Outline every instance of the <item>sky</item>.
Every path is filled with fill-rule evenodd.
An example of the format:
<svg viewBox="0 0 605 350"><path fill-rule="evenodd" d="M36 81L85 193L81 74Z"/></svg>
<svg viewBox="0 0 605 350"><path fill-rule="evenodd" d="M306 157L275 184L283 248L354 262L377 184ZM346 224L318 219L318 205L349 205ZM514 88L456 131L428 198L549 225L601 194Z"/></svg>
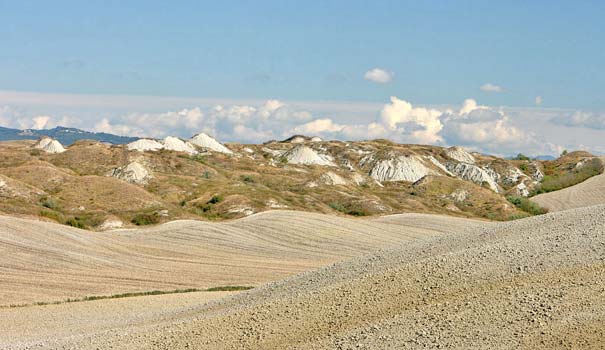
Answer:
<svg viewBox="0 0 605 350"><path fill-rule="evenodd" d="M0 0L0 126L27 128L43 128L61 125L117 133L161 138L170 135L185 137L204 130L224 141L260 142L297 132L312 133L328 138L353 140L381 137L404 143L458 144L474 150L495 154L556 154L564 149L586 149L595 153L605 153L605 48L604 3L600 1L325 1L318 2L300 1L12 1Z"/></svg>

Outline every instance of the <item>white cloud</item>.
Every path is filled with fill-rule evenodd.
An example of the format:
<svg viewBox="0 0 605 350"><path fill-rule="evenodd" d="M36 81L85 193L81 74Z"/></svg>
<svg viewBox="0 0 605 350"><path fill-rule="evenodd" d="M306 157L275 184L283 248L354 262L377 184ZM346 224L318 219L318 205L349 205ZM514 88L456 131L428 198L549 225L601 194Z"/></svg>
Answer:
<svg viewBox="0 0 605 350"><path fill-rule="evenodd" d="M57 118L47 115L38 115L31 117L26 115L21 109L10 106L0 106L0 126L19 129L46 129L70 124L72 122L68 117Z"/></svg>
<svg viewBox="0 0 605 350"><path fill-rule="evenodd" d="M569 127L581 127L590 129L605 130L605 113L597 113L580 111L576 111L570 115L560 115L552 118L550 121L558 125Z"/></svg>
<svg viewBox="0 0 605 350"><path fill-rule="evenodd" d="M187 137L199 132L206 132L226 141L253 142L260 142L288 137L287 131L298 125L308 122L313 119L310 113L293 109L279 100L269 100L259 106L241 105L224 106L216 105L204 110L198 107L163 113L135 113L115 118L105 118L95 125L95 130L123 135L132 135L142 137L149 137L162 138L170 135L174 136Z"/></svg>
<svg viewBox="0 0 605 350"><path fill-rule="evenodd" d="M543 97L541 96L536 96L535 99L535 103L538 107L539 106L543 103Z"/></svg>
<svg viewBox="0 0 605 350"><path fill-rule="evenodd" d="M385 70L380 68L373 68L365 73L364 75L364 79L370 81L377 83L384 84L388 83L393 80L394 73Z"/></svg>
<svg viewBox="0 0 605 350"><path fill-rule="evenodd" d="M480 90L487 92L503 92L504 90L502 87L491 83L486 83L480 87Z"/></svg>
<svg viewBox="0 0 605 350"><path fill-rule="evenodd" d="M513 124L511 118L502 111L485 106L480 106L473 100L466 100L462 107L457 113L445 112L441 117L444 127L441 136L448 145L460 145L494 154L513 154L517 152L532 150L536 152L551 151L552 146L540 141L535 134L522 129Z"/></svg>
<svg viewBox="0 0 605 350"><path fill-rule="evenodd" d="M52 112L44 113L44 109L33 112L22 107L0 107L0 125L18 128L47 128L61 125L125 135L162 138L169 135L186 138L201 131L214 135L223 141L232 141L246 143L258 143L273 139L283 139L295 134L317 135L325 139L358 140L385 138L401 143L416 143L442 145L462 145L475 150L500 155L508 155L520 152L531 154L557 154L561 145L574 150L582 136L573 136L569 131L571 127L583 126L582 134L590 133L587 147L594 150L605 131L605 115L590 113L567 114L554 119L561 110L528 109L521 111L510 109L501 109L480 105L473 99L465 100L459 107L437 108L414 106L409 102L393 96L389 102L382 105L362 105L364 118L350 117L360 105L346 107L340 104L293 103L276 100L241 103L181 104L180 106L201 106L184 108L167 108L168 112L156 111L152 108L139 107L150 112L118 112L105 108L88 116L82 116L72 110L74 116L55 117Z"/></svg>

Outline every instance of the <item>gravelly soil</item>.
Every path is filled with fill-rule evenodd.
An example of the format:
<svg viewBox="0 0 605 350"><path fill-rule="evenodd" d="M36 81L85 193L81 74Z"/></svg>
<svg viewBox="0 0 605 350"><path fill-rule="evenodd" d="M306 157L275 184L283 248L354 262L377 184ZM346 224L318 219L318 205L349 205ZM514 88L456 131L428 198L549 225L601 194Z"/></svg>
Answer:
<svg viewBox="0 0 605 350"><path fill-rule="evenodd" d="M94 334L47 345L51 348L87 349L295 349L491 348L604 348L605 341L605 206L595 206L500 224L487 224L466 228L451 226L451 234L437 235L309 272L200 306L195 311L165 322L151 322L108 331L101 336Z"/></svg>
<svg viewBox="0 0 605 350"><path fill-rule="evenodd" d="M354 219L317 214L286 211L273 211L230 222L216 223L193 221L179 221L151 228L104 233L83 231L60 225L0 216L0 306L4 305L55 301L94 295L104 295L155 290L169 290L189 288L204 288L228 285L249 285L254 286L371 252L376 249L416 239L423 239L442 232L450 225L478 225L477 221L425 215L401 215L374 220ZM427 218L431 218L432 223L427 225Z"/></svg>
<svg viewBox="0 0 605 350"><path fill-rule="evenodd" d="M605 174L601 174L590 178L582 183L558 191L542 194L531 198L531 200L552 211L560 211L575 208L585 207L602 204L605 204ZM605 162L605 157L601 159Z"/></svg>

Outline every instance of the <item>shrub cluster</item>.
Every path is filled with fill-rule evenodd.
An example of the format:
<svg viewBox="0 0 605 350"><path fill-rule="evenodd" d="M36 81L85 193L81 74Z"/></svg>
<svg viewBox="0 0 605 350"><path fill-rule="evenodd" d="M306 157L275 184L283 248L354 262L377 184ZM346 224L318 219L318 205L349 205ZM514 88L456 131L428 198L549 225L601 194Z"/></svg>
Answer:
<svg viewBox="0 0 605 350"><path fill-rule="evenodd" d="M328 205L333 209L336 210L345 214L355 216L365 216L370 215L362 208L353 208L350 206L346 206L338 202L333 202Z"/></svg>
<svg viewBox="0 0 605 350"><path fill-rule="evenodd" d="M142 226L147 225L156 224L160 222L160 218L158 214L156 213L139 213L134 216L131 221L134 224L138 226Z"/></svg>
<svg viewBox="0 0 605 350"><path fill-rule="evenodd" d="M506 197L508 201L515 205L519 209L523 211L532 215L537 215L546 214L549 210L537 204L524 197L511 195Z"/></svg>

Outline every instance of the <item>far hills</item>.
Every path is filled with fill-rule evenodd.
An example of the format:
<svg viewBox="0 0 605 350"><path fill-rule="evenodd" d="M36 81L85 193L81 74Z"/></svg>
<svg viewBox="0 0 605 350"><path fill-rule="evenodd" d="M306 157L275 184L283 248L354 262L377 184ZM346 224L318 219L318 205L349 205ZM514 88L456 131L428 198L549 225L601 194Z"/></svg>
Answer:
<svg viewBox="0 0 605 350"><path fill-rule="evenodd" d="M79 140L93 140L113 144L125 144L139 139L135 137L120 136L107 133L98 133L81 130L81 129L58 126L51 129L24 129L24 130L0 127L0 141L29 140L36 140L42 137L49 137L57 140L64 145L68 146Z"/></svg>
<svg viewBox="0 0 605 350"><path fill-rule="evenodd" d="M512 220L546 212L526 197L567 187L603 172L603 161L587 152L571 152L555 160L507 159L469 152L463 148L397 144L387 140L348 142L322 140L316 137L297 136L283 141L272 141L260 144L221 143L203 132L187 140L171 137L161 140L141 139L125 144L112 144L108 141L80 140L64 148L57 140L47 139L0 142L0 214L38 218L87 229L99 230L159 223L177 219L221 220L237 218L268 210L282 209L355 216L387 215L407 212L429 213L490 220ZM58 128L60 135L70 134L72 129Z"/></svg>

